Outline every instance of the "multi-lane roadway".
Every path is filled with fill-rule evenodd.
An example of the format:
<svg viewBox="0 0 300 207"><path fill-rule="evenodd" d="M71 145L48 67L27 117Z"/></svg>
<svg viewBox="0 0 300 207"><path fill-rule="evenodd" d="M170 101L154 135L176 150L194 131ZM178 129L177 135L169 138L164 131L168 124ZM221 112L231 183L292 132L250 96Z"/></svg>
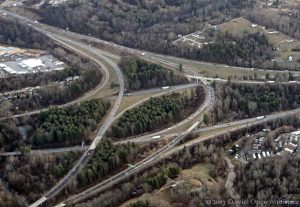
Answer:
<svg viewBox="0 0 300 207"><path fill-rule="evenodd" d="M29 206L31 207L35 207L40 205L46 201L51 198L63 189L72 178L76 176L81 168L89 161L92 156L97 145L101 140L112 123L121 103L124 93L124 81L122 73L118 66L108 58L102 54L97 50L89 48L89 46L81 47L82 45L74 41L65 41L65 39L58 36L53 37L53 36L48 34L48 36L52 38L67 47L71 49L77 46L82 48L89 49L89 52L96 56L98 56L108 64L114 69L117 75L119 84L119 92L115 102L110 113L107 117L98 131L96 136L92 143L89 147L75 164L65 176L52 188L41 198Z"/></svg>
<svg viewBox="0 0 300 207"><path fill-rule="evenodd" d="M158 150L143 160L139 162L134 164L134 168L129 168L119 173L100 183L78 194L73 196L58 204L57 207L62 206L73 204L79 201L83 200L100 192L107 189L133 175L150 166L154 164L160 160L161 156L180 143L183 139L195 129L201 121L201 119L194 123L191 127L184 132L177 136L168 144ZM205 85L206 93L205 99L204 101L197 111L206 112L212 107L214 99L212 94L214 89L209 85Z"/></svg>
<svg viewBox="0 0 300 207"><path fill-rule="evenodd" d="M87 50L97 56L99 56L108 64L114 69L118 76L120 87L118 96L112 109L109 115L106 119L102 126L99 130L96 137L92 143L83 155L66 175L52 188L41 198L31 205L31 207L39 206L40 205L50 198L51 198L67 185L68 181L72 179L79 171L89 160L93 154L96 147L103 137L105 133L112 123L114 119L122 100L124 93L124 82L122 74L117 65L110 60L106 55L110 56L113 58L118 58L105 52L101 52L97 49L82 43L68 39L58 34L56 34L47 31L43 28L32 26L37 30L47 35L54 40L67 47L74 50L74 47L80 47ZM173 147L181 140L185 137L187 133L184 133L173 140L172 144L167 145L152 155L153 156L158 156L160 153ZM35 23L32 21L9 12L9 15L19 19L30 26ZM202 110L208 108L211 104L206 97ZM206 87L210 89L207 92L209 99L213 96L210 95L211 87ZM149 160L141 162L140 166L144 166ZM110 181L110 184L117 182L120 178L115 181ZM188 130L189 133L192 129ZM151 157L147 159L152 159ZM122 174L121 178L124 176Z"/></svg>
<svg viewBox="0 0 300 207"><path fill-rule="evenodd" d="M64 178L41 198L30 206L38 206L59 192L78 172L88 161L91 157L97 145L101 140L105 133L112 123L119 107L124 93L124 82L121 73L116 64L111 61L108 57L116 59L120 58L116 55L93 48L86 44L71 40L72 38L67 38L62 34L64 33L70 36L75 35L73 37L87 39L85 40L100 42L106 45L108 45L120 51L138 55L146 59L168 65L172 67L176 67L183 61L191 61L183 59L146 52L124 47L119 45L94 38L64 31L53 27L37 24L33 21L18 15L0 9L0 11L5 12L7 16L10 16L16 18L50 37L60 43L70 48L79 47L99 57L113 68L117 74L120 85L120 88L118 96L111 112L98 132L96 137L88 149L74 166ZM180 147L173 148L196 128L202 119L198 117L198 120L187 130L173 139L173 141L145 159L135 164L135 167L126 170L79 194L67 199L59 205L62 206L66 204L71 204L84 199L108 188L145 168L149 167L157 162L170 152L175 151L180 149ZM205 79L200 79L206 86L206 97L204 102L197 112L197 115L201 112L205 112L212 106L213 100L213 91ZM254 123L261 121L265 121L269 118L267 117L263 120L250 120ZM250 69L248 68L233 67L237 69ZM195 118L196 114L195 114L190 118ZM196 141L192 141L191 144L196 143ZM204 64L212 64L210 63L201 63Z"/></svg>

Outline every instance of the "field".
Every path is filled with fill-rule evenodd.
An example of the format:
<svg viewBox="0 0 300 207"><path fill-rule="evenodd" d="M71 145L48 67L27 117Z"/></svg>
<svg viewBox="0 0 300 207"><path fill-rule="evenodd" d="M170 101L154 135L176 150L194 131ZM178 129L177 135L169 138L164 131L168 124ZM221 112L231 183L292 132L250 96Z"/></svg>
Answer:
<svg viewBox="0 0 300 207"><path fill-rule="evenodd" d="M111 87L111 84L115 84L118 83L118 78L116 73L112 67L104 62L101 63L107 68L110 77L108 83L101 89L103 90L98 91L94 96L90 97L91 99L104 98L109 98L118 94L118 87ZM99 58L98 56L97 58Z"/></svg>
<svg viewBox="0 0 300 207"><path fill-rule="evenodd" d="M242 17L228 21L222 24L213 26L209 25L205 26L202 30L180 37L172 43L183 45L187 47L196 47L200 48L204 46L202 45L213 43L215 40L211 37L210 33L213 29L213 31L219 33L228 33L232 35L240 38L248 34L259 33L266 35L273 48L272 54L274 55L274 58L270 60L266 60L262 65L261 68L269 68L276 63L279 67L283 66L286 68L293 70L300 66L300 51L291 51L296 48L300 50L300 41L296 39L275 30L270 28L268 29L262 26L254 24ZM242 77L248 73L252 74L252 72L233 70L231 70L230 66L226 69L222 68L222 66L207 66L202 65L198 70L204 72L208 77L217 76L225 78L229 76L227 75L235 73L237 77ZM279 14L277 9L269 8L266 12ZM260 76L265 74L256 74ZM197 67L194 63L192 66ZM187 64L188 66L192 65Z"/></svg>
<svg viewBox="0 0 300 207"><path fill-rule="evenodd" d="M183 178L191 181L190 183L194 186L196 187L200 187L200 186L204 184L209 187L216 187L216 185L218 185L216 180L210 176L210 171L213 166L211 164L205 163L200 163L198 164L193 166L192 168L183 170L182 172L182 176Z"/></svg>
<svg viewBox="0 0 300 207"><path fill-rule="evenodd" d="M243 68L245 69L240 69L235 67L222 65L206 64L199 62L186 62L184 66L193 70L193 71L201 73L207 77L212 78L218 77L224 79L228 79L228 77L234 77L237 79L242 79L246 76L250 76L254 77L256 72L258 78L261 79L265 79L266 73L268 72L259 70L259 71ZM274 72L274 74L276 73L278 72Z"/></svg>
<svg viewBox="0 0 300 207"><path fill-rule="evenodd" d="M254 24L244 18L240 17L224 23L219 26L220 32L232 34L233 36L242 37L243 35L255 33L259 32L260 33L266 35L269 41L273 46L274 49L273 54L276 57L272 60L264 62L265 66L270 64L275 61L279 64L283 64L289 68L294 69L300 65L297 61L300 60L300 52L291 51L293 50L291 49L300 48L300 41L275 30L271 29L267 29L259 25ZM287 61L289 56L291 56L293 60L291 61Z"/></svg>
<svg viewBox="0 0 300 207"><path fill-rule="evenodd" d="M188 169L182 170L181 175L176 179L177 183L184 182L190 184L193 189L198 189L202 187L204 183L205 184L209 190L210 189L217 188L219 184L218 183L217 181L213 179L210 175L210 170L214 167L210 164L204 163L200 163L195 165L192 168ZM178 203L173 201L170 191L171 187L169 182L169 184L164 185L166 186L170 186L170 187L163 187L159 190L156 191L146 196L154 200L161 200L165 201L171 205L171 206L175 206L179 204ZM134 203L145 196L146 195L141 195L141 196L129 200L123 203L120 207L127 207L129 204Z"/></svg>
<svg viewBox="0 0 300 207"><path fill-rule="evenodd" d="M179 38L172 43L177 44L179 44L187 46L197 47L199 48L204 47L202 46L213 42L213 40L210 36L206 34L206 30L208 29L215 28L215 27L210 25L206 25L206 27L202 30L197 31L193 33L183 36L179 36Z"/></svg>

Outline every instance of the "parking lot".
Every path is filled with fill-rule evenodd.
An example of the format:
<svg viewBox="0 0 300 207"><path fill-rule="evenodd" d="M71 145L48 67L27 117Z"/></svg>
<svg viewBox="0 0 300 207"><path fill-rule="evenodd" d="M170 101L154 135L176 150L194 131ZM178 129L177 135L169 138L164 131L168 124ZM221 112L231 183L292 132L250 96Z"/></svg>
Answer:
<svg viewBox="0 0 300 207"><path fill-rule="evenodd" d="M5 62L0 63L0 68L1 72L0 74L7 74L5 75L12 74L21 74L32 73L43 72L47 72L55 70L60 70L64 69L65 64L62 62L54 58L53 56L49 55L45 55L35 58L17 58L16 60Z"/></svg>

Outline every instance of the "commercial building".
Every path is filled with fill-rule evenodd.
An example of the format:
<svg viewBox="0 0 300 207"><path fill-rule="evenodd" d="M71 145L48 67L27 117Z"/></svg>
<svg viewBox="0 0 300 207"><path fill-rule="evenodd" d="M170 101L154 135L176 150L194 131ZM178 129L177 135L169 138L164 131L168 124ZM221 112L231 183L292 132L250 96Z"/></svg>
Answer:
<svg viewBox="0 0 300 207"><path fill-rule="evenodd" d="M55 70L60 70L64 69L64 63L57 60L52 56L50 55L46 55L36 58L29 58L25 59L19 58L17 60L13 61L4 62L0 64L0 70L2 70L9 74L21 74L32 73L43 72L47 72Z"/></svg>

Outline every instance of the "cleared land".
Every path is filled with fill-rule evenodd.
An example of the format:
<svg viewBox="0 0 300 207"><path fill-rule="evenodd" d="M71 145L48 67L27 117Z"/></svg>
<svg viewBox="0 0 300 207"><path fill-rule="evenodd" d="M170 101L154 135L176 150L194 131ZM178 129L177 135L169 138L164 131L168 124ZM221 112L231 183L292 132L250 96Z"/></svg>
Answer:
<svg viewBox="0 0 300 207"><path fill-rule="evenodd" d="M184 182L190 184L194 189L200 188L205 184L209 189L213 189L219 187L219 183L214 179L210 176L210 172L213 166L211 164L205 163L201 163L194 165L192 168L188 169L182 170L181 175L176 179L177 183ZM170 191L171 187L167 188L164 187L167 186L171 186L168 184L164 185L161 190L159 190L155 191L148 195L153 199L156 200L160 199L165 201L172 205L176 206L176 202L175 204L174 201L171 196L171 192ZM126 207L130 204L134 203L144 196L143 195L136 198L133 198L123 203L120 207Z"/></svg>
<svg viewBox="0 0 300 207"><path fill-rule="evenodd" d="M265 27L251 23L251 22L241 17L224 23L218 26L221 32L226 32L234 36L241 37L248 34L252 34L258 32L265 35L276 50L272 51L275 57L271 62L276 61L279 64L283 62L292 69L300 65L298 61L300 58L300 52L293 51L291 49L300 48L300 42L294 38L277 31L273 29L266 29ZM293 61L286 61L290 55L293 59ZM266 67L271 61L266 61L265 63Z"/></svg>
<svg viewBox="0 0 300 207"><path fill-rule="evenodd" d="M258 70L250 68L244 68L225 65L216 64L204 62L194 61L189 60L181 58L175 58L166 56L164 57L159 57L167 61L172 62L179 65L181 62L182 63L184 68L193 70L195 72L200 73L207 77L212 78L218 77L224 79L228 79L228 77L234 78L242 80L244 76L250 76L255 77L255 73L259 79L265 79L267 73L269 73L270 77L270 78L275 77L276 74L283 74L288 75L288 71L278 71Z"/></svg>
<svg viewBox="0 0 300 207"><path fill-rule="evenodd" d="M183 179L192 181L189 183L196 187L200 187L198 181L197 183L197 179L202 185L204 184L209 187L216 187L218 184L216 180L210 176L210 171L211 171L213 167L211 164L207 163L201 163L194 165L192 168L183 170L182 173Z"/></svg>

